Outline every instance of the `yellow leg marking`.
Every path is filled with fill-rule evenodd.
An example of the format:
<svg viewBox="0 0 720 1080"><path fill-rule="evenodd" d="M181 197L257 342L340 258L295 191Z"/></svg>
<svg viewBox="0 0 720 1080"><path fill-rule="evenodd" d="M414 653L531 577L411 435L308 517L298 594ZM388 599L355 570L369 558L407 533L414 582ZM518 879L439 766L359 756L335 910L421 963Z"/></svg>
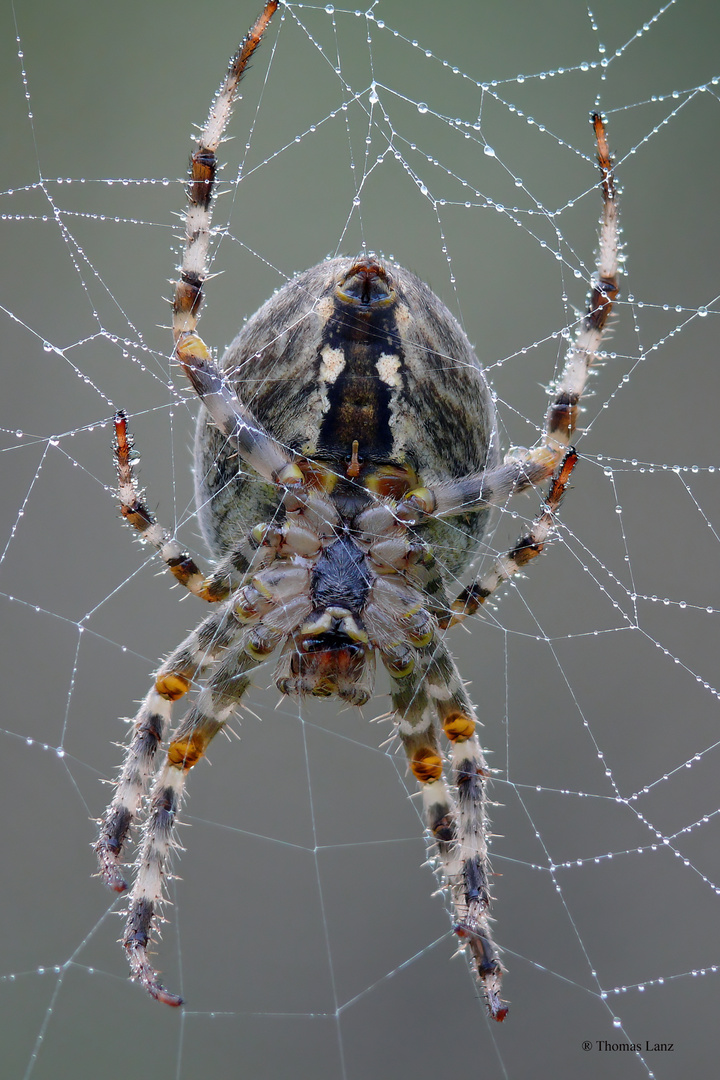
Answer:
<svg viewBox="0 0 720 1080"><path fill-rule="evenodd" d="M183 332L176 345L175 350L176 356L183 367L188 366L192 366L199 361L202 367L202 362L210 359L210 353L208 348L202 339L196 334L189 332Z"/></svg>
<svg viewBox="0 0 720 1080"><path fill-rule="evenodd" d="M193 767L204 754L209 741L208 737L199 732L187 738L173 741L168 748L168 763L172 766L188 771Z"/></svg>
<svg viewBox="0 0 720 1080"><path fill-rule="evenodd" d="M160 696L170 701L176 701L185 694L190 687L191 683L189 679L177 673L172 672L157 679L155 685L155 689Z"/></svg>
<svg viewBox="0 0 720 1080"><path fill-rule="evenodd" d="M230 592L230 586L224 583L212 581L209 579L205 579L198 595L203 599L212 602L217 602L226 598Z"/></svg>
<svg viewBox="0 0 720 1080"><path fill-rule="evenodd" d="M559 439L547 435L545 444L530 451L527 459L529 463L544 466L547 470L547 474L550 475L558 465L567 449L567 445L562 443Z"/></svg>
<svg viewBox="0 0 720 1080"><path fill-rule="evenodd" d="M420 782L425 783L437 780L442 776L442 758L433 750L429 748L420 748L414 752L409 762L412 771L414 775Z"/></svg>
<svg viewBox="0 0 720 1080"><path fill-rule="evenodd" d="M443 728L448 739L454 742L462 742L472 737L475 731L476 724L474 720L462 713L458 712L452 712L443 720Z"/></svg>

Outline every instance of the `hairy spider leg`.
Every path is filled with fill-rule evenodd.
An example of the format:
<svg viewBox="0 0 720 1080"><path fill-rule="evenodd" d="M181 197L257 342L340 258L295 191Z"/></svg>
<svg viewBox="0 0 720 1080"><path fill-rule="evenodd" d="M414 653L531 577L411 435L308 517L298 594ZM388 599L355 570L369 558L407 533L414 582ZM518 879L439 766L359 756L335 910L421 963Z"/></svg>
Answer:
<svg viewBox="0 0 720 1080"><path fill-rule="evenodd" d="M474 614L478 608L499 586L524 568L530 560L541 551L552 530L552 519L564 494L578 456L570 444L576 429L580 401L593 365L596 361L608 320L619 292L618 280L621 251L619 232L619 206L614 179L614 163L608 148L605 124L599 114L593 113L591 117L596 140L603 206L595 273L585 313L578 326L574 341L567 352L562 372L555 385L555 394L546 414L542 445L511 464L522 474L532 462L560 463L541 511L527 534L519 538L514 548L496 560L488 573L464 589L452 604L452 624ZM497 503L506 483L494 484L490 474L475 481L475 494L481 504L490 489L495 489L487 500ZM464 479L454 496L465 510L474 494ZM439 485L438 503L445 508L452 503L453 495L446 485ZM515 491L527 486L523 478ZM508 462L498 471L508 468Z"/></svg>
<svg viewBox="0 0 720 1080"><path fill-rule="evenodd" d="M166 990L149 960L147 952L153 926L166 899L164 889L169 858L175 845L174 826L184 791L187 773L204 755L210 742L225 725L240 702L250 683L248 672L262 662L278 643L280 635L266 632L258 635L255 626L243 630L235 643L227 648L225 655L174 734L150 795L149 811L136 861L136 877L130 896L123 943L127 953L132 975L155 999L171 1006L181 1006L183 998Z"/></svg>
<svg viewBox="0 0 720 1080"><path fill-rule="evenodd" d="M267 481L298 483L304 478L294 466L295 456L270 435L231 389L212 358L210 351L195 331L204 297L204 284L208 276L208 259L217 169L217 152L233 110L242 77L278 6L278 0L268 0L262 12L230 60L227 74L216 95L191 157L187 190L188 201L185 218L185 240L180 270L173 301L173 333L175 341L175 356L219 430L235 442L242 459Z"/></svg>
<svg viewBox="0 0 720 1080"><path fill-rule="evenodd" d="M142 703L133 723L133 731L120 774L116 782L114 795L100 824L100 834L95 846L102 880L115 891L124 892L128 886L120 869L124 845L134 821L140 812L142 801L155 766L156 756L170 723L173 703L185 695L194 681L201 677L211 668L222 651L232 642L239 632L230 604L226 603L209 615L171 654L158 670L152 688Z"/></svg>
<svg viewBox="0 0 720 1080"><path fill-rule="evenodd" d="M274 558L279 532L268 525L258 525L238 540L232 548L215 566L207 577L173 536L160 524L142 499L133 468L133 456L134 441L127 428L127 416L123 410L114 416L115 438L113 446L118 479L118 491L121 513L126 522L139 533L139 538L153 546L178 583L203 600L214 603L227 598L232 589L237 587L251 568L257 570Z"/></svg>
<svg viewBox="0 0 720 1080"><path fill-rule="evenodd" d="M264 544L270 560L227 599L175 650L159 670L154 686L140 709L113 800L101 824L100 837L96 846L102 878L118 892L127 888L119 868L123 846L149 783L158 749L169 725L171 703L185 695L194 681L210 676L170 739L166 755L156 775L135 867L135 881L130 895L124 943L133 975L155 999L176 1007L182 999L164 989L146 954L153 927L163 902L168 860L174 847L173 828L184 790L186 773L203 757L212 739L224 727L250 684L250 671L269 657L281 642L292 637L312 612L309 590L310 568L296 561L299 554L321 548L315 520L332 520L333 510L320 495L310 495L301 503L296 492L284 496L289 516L282 528L259 526L258 544ZM277 551L285 557L274 562Z"/></svg>
<svg viewBox="0 0 720 1080"><path fill-rule="evenodd" d="M440 619L440 625L444 627L451 626L476 613L479 607L500 587L517 574L523 571L528 564L541 553L556 527L556 516L578 458L577 452L571 448L566 454L553 480L540 512L531 525L528 531L522 534L511 549L493 561L489 571L466 587L451 604L451 612Z"/></svg>
<svg viewBox="0 0 720 1080"><path fill-rule="evenodd" d="M476 734L476 713L444 641L435 639L426 651L422 661L408 677L391 679L393 706L399 717L397 727L411 770L421 787L426 823L434 842L442 869L442 877L448 886L454 914L454 931L470 951L477 977L482 987L490 1017L501 1022L509 1011L500 996L503 971L489 925L490 869L487 847L488 828L486 783L490 773ZM440 727L451 743L452 787L448 786L443 774L443 756L437 741Z"/></svg>
<svg viewBox="0 0 720 1080"><path fill-rule="evenodd" d="M585 314L580 322L573 342L568 349L562 371L555 384L555 393L547 412L540 447L518 454L508 455L503 466L474 475L442 482L429 489L424 488L409 492L399 505L399 515L409 520L423 513L443 517L499 504L509 496L550 478L560 464L576 429L580 400L585 390L592 365L596 362L604 331L619 291L618 280L620 258L619 209L613 174L614 164L609 152L604 121L596 112L591 115L596 141L603 205L595 273Z"/></svg>

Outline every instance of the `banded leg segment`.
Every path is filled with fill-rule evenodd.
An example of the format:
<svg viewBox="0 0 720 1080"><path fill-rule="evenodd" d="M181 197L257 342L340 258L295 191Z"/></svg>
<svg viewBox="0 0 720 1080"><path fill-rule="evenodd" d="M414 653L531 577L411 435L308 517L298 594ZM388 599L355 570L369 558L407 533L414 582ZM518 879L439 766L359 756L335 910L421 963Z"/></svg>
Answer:
<svg viewBox="0 0 720 1080"><path fill-rule="evenodd" d="M603 207L595 273L586 310L566 355L563 369L554 386L554 395L547 412L540 446L514 457L508 457L503 465L476 475L463 477L439 483L430 490L424 488L409 492L398 506L400 519L413 523L422 520L422 515L447 516L497 505L512 494L544 481L554 473L569 448L576 429L580 403L592 366L596 360L606 326L619 292L618 280L620 259L619 208L613 173L614 163L609 151L604 122L598 113L591 116L597 147L597 159L600 170Z"/></svg>
<svg viewBox="0 0 720 1080"><path fill-rule="evenodd" d="M540 513L527 532L519 537L513 548L495 560L487 573L464 589L452 603L450 613L440 619L440 624L443 628L454 625L475 614L480 606L500 587L521 571L542 552L556 524L556 516L578 458L576 451L572 448L565 456L551 486Z"/></svg>
<svg viewBox="0 0 720 1080"><path fill-rule="evenodd" d="M138 532L142 538L153 546L177 581L195 595L211 603L223 598L224 594L206 583L205 577L195 562L173 537L158 522L141 497L133 467L133 456L134 440L128 430L126 413L121 410L114 416L115 439L113 445L118 481L118 490L121 515Z"/></svg>
<svg viewBox="0 0 720 1080"><path fill-rule="evenodd" d="M242 698L250 682L248 671L262 661L276 645L279 635L263 633L256 627L244 631L225 656L172 737L165 761L159 772L151 794L149 813L136 863L136 879L130 896L123 944L126 950L132 975L155 999L171 1006L181 1006L182 998L166 990L146 954L159 908L166 899L164 890L168 861L175 846L174 827L183 796L187 773L204 755L210 742L225 725Z"/></svg>
<svg viewBox="0 0 720 1080"><path fill-rule="evenodd" d="M248 534L240 539L228 554L218 562L206 577L191 557L159 523L141 498L132 464L134 441L127 427L127 417L124 411L119 411L114 418L115 436L113 447L118 478L118 490L122 516L143 538L153 546L177 581L198 597L211 603L226 599L232 590L238 587L251 569L256 570L265 566L274 559L281 537L268 526L257 526Z"/></svg>
<svg viewBox="0 0 720 1080"><path fill-rule="evenodd" d="M173 703L185 694L193 682L212 666L220 653L241 631L226 605L222 610L213 612L170 656L159 669L153 687L141 705L134 722L132 735L112 800L100 824L99 837L95 845L101 878L113 891L124 892L128 887L120 868L124 846L132 826L140 811L142 801L155 767L157 752L165 737L170 722Z"/></svg>
<svg viewBox="0 0 720 1080"><path fill-rule="evenodd" d="M170 721L172 700L153 688L145 699L135 719L133 734L116 787L115 794L100 824L100 834L95 846L101 876L106 885L118 893L127 890L127 883L120 869L120 862L124 846L132 825L140 809L142 799L153 771L157 750L163 740Z"/></svg>
<svg viewBox="0 0 720 1080"><path fill-rule="evenodd" d="M183 334L194 333L203 299L203 287L208 274L207 267L211 229L212 209L217 169L217 151L232 113L240 82L251 58L257 48L278 5L278 0L268 0L262 12L230 60L227 73L215 97L191 158L187 191L188 203L185 224L185 244L179 280L176 285L173 307L173 331L176 342Z"/></svg>
<svg viewBox="0 0 720 1080"><path fill-rule="evenodd" d="M179 279L176 284L173 305L173 330L176 357L219 430L236 442L241 457L265 479L272 481L295 459L262 426L227 384L212 358L209 349L195 331L204 297L204 284L208 276L208 259L217 168L217 152L232 113L241 79L278 6L278 0L267 0L262 12L231 59L227 74L217 93L191 158L185 219L185 239Z"/></svg>
<svg viewBox="0 0 720 1080"><path fill-rule="evenodd" d="M461 868L461 877L451 891L457 919L454 929L460 940L468 946L478 979L482 985L489 1014L496 1021L504 1020L509 1009L500 997L503 971L489 925L490 889L491 872L487 846L489 825L487 811L487 783L491 775L476 734L477 721L474 708L463 684L454 661L443 642L437 642L426 675L426 684L435 704L444 733L450 742L453 788L456 793L455 833L456 837L455 857Z"/></svg>
<svg viewBox="0 0 720 1080"><path fill-rule="evenodd" d="M435 641L431 653L413 674L403 679L391 679L393 704L400 715L398 730L405 748L411 770L421 785L426 822L433 836L455 914L454 932L469 949L478 979L482 985L489 1014L496 1021L503 1021L508 1011L500 996L503 970L490 932L488 912L490 901L489 882L490 870L487 849L486 781L490 774L475 733L476 722L474 709L464 688L455 664L444 643ZM439 724L450 741L453 772L452 792L443 777L443 759L436 740Z"/></svg>
<svg viewBox="0 0 720 1080"><path fill-rule="evenodd" d="M555 396L546 415L545 441L548 446L556 445L562 450L570 445L577 423L578 405L585 388L590 370L600 348L603 334L619 291L618 279L621 247L619 236L619 207L613 173L614 163L608 148L605 125L599 114L595 113L591 116L597 147L597 158L602 178L601 185L603 204L595 277L591 285L589 302L573 343L567 353L562 373L555 386Z"/></svg>

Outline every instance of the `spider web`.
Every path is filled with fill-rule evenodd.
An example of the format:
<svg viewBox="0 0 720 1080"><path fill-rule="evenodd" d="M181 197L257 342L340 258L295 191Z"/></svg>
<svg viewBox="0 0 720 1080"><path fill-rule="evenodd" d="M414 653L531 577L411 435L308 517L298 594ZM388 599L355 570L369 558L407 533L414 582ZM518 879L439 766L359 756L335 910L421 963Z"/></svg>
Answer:
<svg viewBox="0 0 720 1080"><path fill-rule="evenodd" d="M218 351L275 287L328 254L380 250L422 275L462 320L497 392L503 447L532 444L591 272L600 204L587 112L602 107L617 160L628 260L616 322L584 412L581 456L556 542L529 575L451 641L484 723L482 738L496 769L493 852L496 935L504 950L511 1015L501 1028L487 1020L433 888L415 799L385 722L367 723L390 706L384 684L364 712L278 699L262 669L231 744L219 739L189 785L181 862L158 959L168 985L186 995L186 1010L163 1010L127 981L112 898L94 881L90 842L121 754L116 745L155 664L205 612L170 588L147 551L118 526L108 420L119 405L130 411L150 503L192 550L204 555L191 508L190 444L195 403L168 363L168 279L191 123L202 120L229 53L260 3L190 5L25 2L2 9L3 98L8 125L0 186L4 242L2 448L4 506L0 595L4 616L4 860L1 1039L5 1077L237 1076L437 1077L453 1069L471 1077L700 1075L711 1053L720 975L720 878L718 644L717 244L718 12L697 0L584 3L410 4L384 0L364 12L290 3L279 14L243 88L215 221L220 230L201 333ZM487 550L503 551L538 509L533 496L497 516ZM605 1048L640 1043L641 1052Z"/></svg>

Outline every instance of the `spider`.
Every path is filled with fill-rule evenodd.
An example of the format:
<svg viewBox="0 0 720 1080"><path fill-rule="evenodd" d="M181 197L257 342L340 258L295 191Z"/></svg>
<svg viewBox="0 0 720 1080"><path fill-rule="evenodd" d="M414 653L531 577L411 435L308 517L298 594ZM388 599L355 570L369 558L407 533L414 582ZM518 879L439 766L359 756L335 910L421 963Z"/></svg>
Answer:
<svg viewBox="0 0 720 1080"><path fill-rule="evenodd" d="M331 697L360 707L373 693L376 655L388 672L396 729L422 793L425 820L453 906L455 933L469 953L491 1017L501 1022L509 1011L500 993L503 969L489 926L490 878L486 789L490 773L477 737L475 711L449 650L443 631L468 616L543 550L578 456L570 445L584 388L618 290L619 241L616 192L603 119L593 113L603 203L596 279L548 409L539 446L500 457L493 401L479 362L456 319L418 276L375 256L330 259L295 277L255 312L217 365L196 331L206 278L218 150L245 70L280 2L269 0L232 59L191 157L182 260L173 302L174 355L201 402L195 445L195 484L199 521L217 563L207 577L147 510L132 469L132 441L124 412L115 416L115 450L121 515L157 552L179 582L214 608L161 665L134 721L130 744L96 843L101 876L114 891L128 889L120 868L124 845L141 810L153 775L123 941L133 977L156 999L174 1007L183 1001L164 987L148 956L187 774L240 705L254 668L279 649L274 681L283 695ZM469 566L481 540L491 507L549 480L540 512L514 546L451 601L446 585ZM195 701L160 752L170 726L172 704L196 687ZM448 742L451 778L445 780L441 731ZM453 552L441 565L438 552Z"/></svg>

